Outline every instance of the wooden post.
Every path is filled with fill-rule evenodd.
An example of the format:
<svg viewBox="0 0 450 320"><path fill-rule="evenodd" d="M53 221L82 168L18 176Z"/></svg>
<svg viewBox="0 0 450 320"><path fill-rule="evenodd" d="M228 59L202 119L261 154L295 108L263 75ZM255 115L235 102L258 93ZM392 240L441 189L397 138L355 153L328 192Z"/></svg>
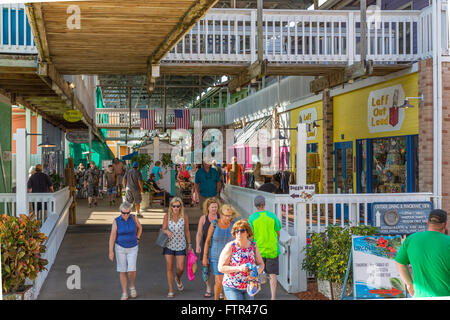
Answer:
<svg viewBox="0 0 450 320"><path fill-rule="evenodd" d="M69 225L75 225L76 223L76 209L77 205L76 200L76 184L74 172L74 162L73 158L68 158L68 160L65 170L64 168L65 185L69 187L70 194L73 200L71 205L69 209Z"/></svg>

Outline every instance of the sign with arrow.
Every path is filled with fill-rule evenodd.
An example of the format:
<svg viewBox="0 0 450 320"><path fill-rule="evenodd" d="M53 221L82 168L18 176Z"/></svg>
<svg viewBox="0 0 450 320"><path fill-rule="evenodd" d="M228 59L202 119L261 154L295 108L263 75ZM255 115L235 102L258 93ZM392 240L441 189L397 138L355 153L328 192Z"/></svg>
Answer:
<svg viewBox="0 0 450 320"><path fill-rule="evenodd" d="M390 203L388 202L384 203L378 202L372 204L372 221L373 225L378 227L381 234L397 235L398 234L411 234L417 232L426 231L428 215L433 208L432 202L408 202Z"/></svg>
<svg viewBox="0 0 450 320"><path fill-rule="evenodd" d="M313 197L315 193L315 185L290 185L289 188L289 194L291 198L298 200L301 202L312 200Z"/></svg>
<svg viewBox="0 0 450 320"><path fill-rule="evenodd" d="M406 289L404 284L396 267L394 259L401 245L401 236L352 236L352 243L353 271L353 290L355 299L371 299L394 298L406 298Z"/></svg>

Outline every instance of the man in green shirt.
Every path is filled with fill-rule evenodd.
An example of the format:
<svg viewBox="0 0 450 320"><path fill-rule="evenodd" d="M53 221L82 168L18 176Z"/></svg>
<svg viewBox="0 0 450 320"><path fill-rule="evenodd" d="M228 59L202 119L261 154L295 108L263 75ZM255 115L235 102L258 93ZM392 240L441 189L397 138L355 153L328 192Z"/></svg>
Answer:
<svg viewBox="0 0 450 320"><path fill-rule="evenodd" d="M254 239L264 261L266 274L269 274L270 279L271 299L275 301L277 282L277 276L279 273L279 265L278 256L280 253L279 243L280 231L282 226L280 221L274 213L265 210L265 198L259 195L254 199L254 204L258 211L251 215L248 220L252 228L254 235Z"/></svg>
<svg viewBox="0 0 450 320"><path fill-rule="evenodd" d="M408 290L411 296L418 298L423 297L435 297L450 296L450 236L445 234L447 227L447 213L439 209L434 209L430 214L427 222L428 230L424 232L419 232L411 235L405 239L396 256L395 261L401 277L406 284ZM413 280L407 267L410 263L413 273Z"/></svg>

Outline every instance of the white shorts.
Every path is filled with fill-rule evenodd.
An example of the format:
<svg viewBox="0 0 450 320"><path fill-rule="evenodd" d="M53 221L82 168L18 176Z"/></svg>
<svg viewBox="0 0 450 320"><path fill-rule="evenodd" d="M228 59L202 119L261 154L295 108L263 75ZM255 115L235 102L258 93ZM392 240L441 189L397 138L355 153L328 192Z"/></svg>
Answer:
<svg viewBox="0 0 450 320"><path fill-rule="evenodd" d="M117 265L117 272L131 272L136 271L136 265L138 250L138 246L137 246L130 248L124 248L117 244L115 244L115 250Z"/></svg>

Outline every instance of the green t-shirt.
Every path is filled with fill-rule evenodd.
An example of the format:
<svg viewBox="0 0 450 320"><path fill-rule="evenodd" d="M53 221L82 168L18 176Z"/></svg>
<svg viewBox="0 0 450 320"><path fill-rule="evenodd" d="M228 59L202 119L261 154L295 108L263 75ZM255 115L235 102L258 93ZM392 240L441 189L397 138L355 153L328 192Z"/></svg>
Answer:
<svg viewBox="0 0 450 320"><path fill-rule="evenodd" d="M406 265L411 264L413 272L414 297L427 297L450 296L450 236L434 231L417 232L406 238L396 256L395 261L401 264Z"/></svg>
<svg viewBox="0 0 450 320"><path fill-rule="evenodd" d="M257 212L251 215L248 221L252 228L254 235L254 239L261 254L262 258L275 258L280 254L280 249L278 243L278 239L277 232L281 230L282 226L280 221L274 213L267 211Z"/></svg>

